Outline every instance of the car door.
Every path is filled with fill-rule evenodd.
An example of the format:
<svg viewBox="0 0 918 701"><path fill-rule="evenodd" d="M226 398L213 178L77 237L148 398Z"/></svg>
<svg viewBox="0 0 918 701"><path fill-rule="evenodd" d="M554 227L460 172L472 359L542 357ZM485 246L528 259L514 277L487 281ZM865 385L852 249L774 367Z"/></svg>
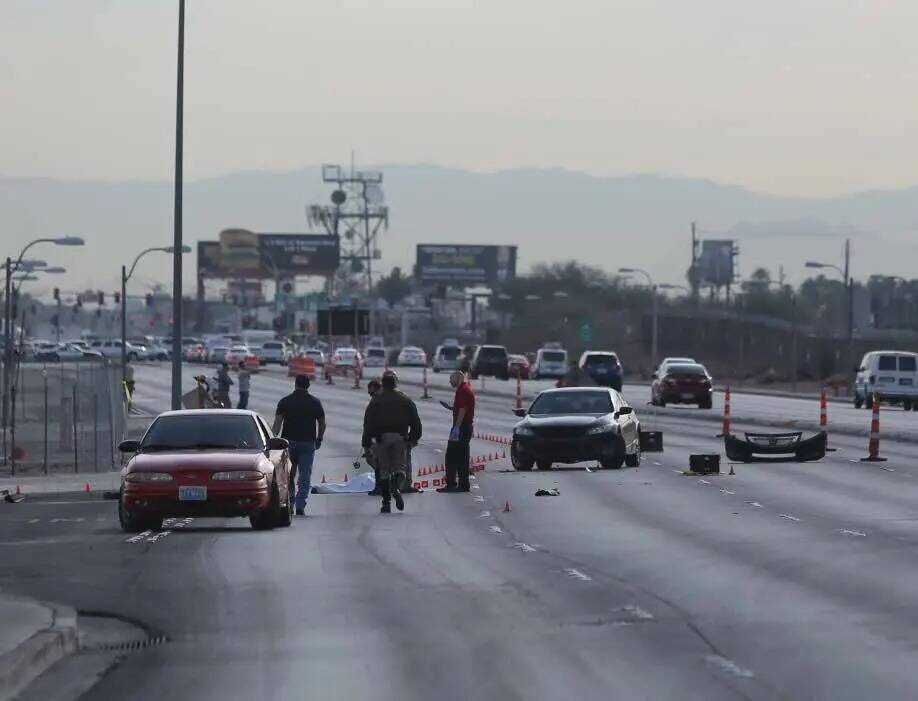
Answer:
<svg viewBox="0 0 918 701"><path fill-rule="evenodd" d="M293 499L290 469L289 450L284 450L280 451L268 451L268 455L274 467L276 484L279 486L281 499L285 501L288 498ZM267 426L260 416L256 416L256 421L262 433L267 446L269 438L274 435Z"/></svg>
<svg viewBox="0 0 918 701"><path fill-rule="evenodd" d="M631 450L639 447L640 442L639 429L639 422L636 415L633 410L621 394L614 390L610 390L612 394L615 411L617 412L626 407L631 408L631 413L618 416L618 421L623 439L626 445L626 449Z"/></svg>

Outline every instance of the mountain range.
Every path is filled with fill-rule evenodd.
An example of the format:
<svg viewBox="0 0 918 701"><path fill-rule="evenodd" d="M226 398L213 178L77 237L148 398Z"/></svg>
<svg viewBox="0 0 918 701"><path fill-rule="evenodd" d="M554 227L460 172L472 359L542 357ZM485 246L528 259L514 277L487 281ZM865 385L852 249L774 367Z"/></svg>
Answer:
<svg viewBox="0 0 918 701"><path fill-rule="evenodd" d="M918 277L913 270L918 251L918 187L895 190L873 190L826 198L776 196L703 179L654 175L600 177L559 169L526 169L481 173L431 165L376 165L384 174L383 186L391 223L380 239L383 272L396 265L410 270L417 243L488 243L518 245L520 271L542 262L573 259L615 272L620 266L645 268L659 282L683 284L690 259L690 224L697 221L698 238L736 238L738 245L740 278L763 266L777 279L780 266L791 282L806 277L804 262L811 258L841 266L844 238L852 239L854 276L862 279L873 273ZM34 249L34 256L69 268L58 284L65 287L116 290L119 267L145 247L172 244L172 183L167 181L113 181L2 177L0 181L0 220L4 230L2 255L12 255L32 238L74 233L88 240L85 249ZM330 187L322 183L320 165L287 172L243 172L186 182L184 190L184 230L186 243L215 238L222 228L240 227L267 232L306 232L305 206L329 201ZM147 286L168 280L172 272L167 255L147 257L138 268L136 285ZM185 277L189 284L194 280L194 255L188 257ZM52 283L43 281L32 289L41 293Z"/></svg>

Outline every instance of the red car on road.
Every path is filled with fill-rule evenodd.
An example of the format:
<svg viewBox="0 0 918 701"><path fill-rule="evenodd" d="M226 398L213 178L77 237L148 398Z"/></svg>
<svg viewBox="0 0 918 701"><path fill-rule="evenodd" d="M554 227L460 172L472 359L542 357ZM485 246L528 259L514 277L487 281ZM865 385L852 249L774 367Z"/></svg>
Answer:
<svg viewBox="0 0 918 701"><path fill-rule="evenodd" d="M661 366L659 370L653 375L651 389L651 404L657 406L665 406L669 403L676 404L696 404L702 409L712 409L712 379L704 366L696 363L668 363Z"/></svg>
<svg viewBox="0 0 918 701"><path fill-rule="evenodd" d="M161 528L164 517L248 517L253 528L263 530L291 525L293 510L293 480L287 440L275 437L259 415L251 411L227 409L171 411L161 414L154 420L141 440L125 440L119 446L120 451L134 454L122 471L119 504L119 519L124 531L135 532Z"/></svg>

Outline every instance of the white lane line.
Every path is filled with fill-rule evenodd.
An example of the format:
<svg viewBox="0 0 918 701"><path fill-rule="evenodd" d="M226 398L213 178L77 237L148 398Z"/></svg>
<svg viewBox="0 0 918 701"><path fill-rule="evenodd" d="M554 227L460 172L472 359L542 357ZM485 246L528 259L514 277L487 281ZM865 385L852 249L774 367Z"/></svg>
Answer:
<svg viewBox="0 0 918 701"><path fill-rule="evenodd" d="M499 526L493 525L489 527L490 532L494 533L495 534L502 534L503 532L501 527Z"/></svg>
<svg viewBox="0 0 918 701"><path fill-rule="evenodd" d="M754 673L750 670L744 669L740 667L733 661L718 655L709 655L705 658L709 663L718 667L724 672L737 677L744 678L750 678L754 677Z"/></svg>
<svg viewBox="0 0 918 701"><path fill-rule="evenodd" d="M649 612L636 605L633 604L623 607L623 611L628 613L638 620L654 620L654 616Z"/></svg>
<svg viewBox="0 0 918 701"><path fill-rule="evenodd" d="M745 503L751 507L754 508L763 508L763 506L759 503L755 501L746 501Z"/></svg>
<svg viewBox="0 0 918 701"><path fill-rule="evenodd" d="M476 484L475 485L471 485L471 489L476 490L480 490L480 486Z"/></svg>
<svg viewBox="0 0 918 701"><path fill-rule="evenodd" d="M85 521L85 519L81 517L77 518L69 518L62 517L58 518L54 518L50 519L50 523L77 523Z"/></svg>
<svg viewBox="0 0 918 701"><path fill-rule="evenodd" d="M487 518L491 516L491 512L486 510L484 510L480 513L479 518Z"/></svg>
<svg viewBox="0 0 918 701"><path fill-rule="evenodd" d="M672 473L673 472L680 475L684 474L684 471L675 469L672 469Z"/></svg>
<svg viewBox="0 0 918 701"><path fill-rule="evenodd" d="M146 542L151 543L155 543L159 540L166 537L173 532L170 530L164 530L146 539Z"/></svg>
<svg viewBox="0 0 918 701"><path fill-rule="evenodd" d="M653 461L653 465L659 467L663 466L663 464L661 462Z"/></svg>
<svg viewBox="0 0 918 701"><path fill-rule="evenodd" d="M515 548L517 548L523 552L528 553L537 552L536 548L527 544L523 542L516 542L514 545Z"/></svg>
<svg viewBox="0 0 918 701"><path fill-rule="evenodd" d="M846 529L839 529L838 532L843 535L853 536L860 537L867 537L867 534L862 532Z"/></svg>
<svg viewBox="0 0 918 701"><path fill-rule="evenodd" d="M482 503L485 501L484 497L480 496L475 496L474 499L475 502Z"/></svg>
<svg viewBox="0 0 918 701"><path fill-rule="evenodd" d="M712 483L708 481L703 479L699 479L698 482L698 484L709 485Z"/></svg>
<svg viewBox="0 0 918 701"><path fill-rule="evenodd" d="M723 488L719 491L723 494L728 495L735 495L735 492L729 490L724 488Z"/></svg>
<svg viewBox="0 0 918 701"><path fill-rule="evenodd" d="M786 514L779 514L779 517L796 522L800 522L800 519L794 516Z"/></svg>
<svg viewBox="0 0 918 701"><path fill-rule="evenodd" d="M139 534L125 540L125 542L134 544L141 541L152 534L152 530L148 530Z"/></svg>
<svg viewBox="0 0 918 701"><path fill-rule="evenodd" d="M39 518L33 518L28 521L29 524L34 524L39 522L42 520Z"/></svg>
<svg viewBox="0 0 918 701"><path fill-rule="evenodd" d="M592 581L592 578L576 569L572 568L566 568L564 571L568 576L585 582Z"/></svg>

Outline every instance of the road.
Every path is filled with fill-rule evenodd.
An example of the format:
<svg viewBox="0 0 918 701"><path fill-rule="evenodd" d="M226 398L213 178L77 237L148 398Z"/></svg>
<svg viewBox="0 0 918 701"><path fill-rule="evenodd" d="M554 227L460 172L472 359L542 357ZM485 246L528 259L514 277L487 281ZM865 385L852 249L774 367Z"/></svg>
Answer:
<svg viewBox="0 0 918 701"><path fill-rule="evenodd" d="M913 496L918 485L917 445L885 440L886 464L860 464L865 447L862 437L832 435L837 451L821 463L736 466L737 476L683 476L691 452L720 450L713 421L697 421L694 409L649 413L640 388L634 399L646 427L664 430L666 451L635 469L588 472L581 467L515 474L502 457L489 463L471 494L410 496L405 514L378 515L378 500L360 495L312 496L308 516L289 529L260 534L242 520L175 521L164 534L132 539L118 530L114 503L74 494L40 496L19 505L0 505L0 588L134 620L170 641L130 655L84 697L92 701L115 699L449 699L912 699L918 696L918 669L913 661L918 632L918 509ZM313 474L337 480L352 470L366 394L342 382L313 388L325 404L330 428ZM426 434L414 457L418 467L440 463L448 416L435 400L419 401ZM516 418L509 412L513 387L492 393L490 381L480 404L479 431L507 436ZM137 368L138 405L154 412L168 407L168 368ZM254 378L250 406L270 419L277 399L291 387L284 373L273 369ZM787 420L804 420L819 407L797 399L768 398L748 404L748 415L798 411ZM499 444L477 440L472 453L503 453ZM558 487L560 497L534 497L539 487ZM440 377L433 395L446 398Z"/></svg>

